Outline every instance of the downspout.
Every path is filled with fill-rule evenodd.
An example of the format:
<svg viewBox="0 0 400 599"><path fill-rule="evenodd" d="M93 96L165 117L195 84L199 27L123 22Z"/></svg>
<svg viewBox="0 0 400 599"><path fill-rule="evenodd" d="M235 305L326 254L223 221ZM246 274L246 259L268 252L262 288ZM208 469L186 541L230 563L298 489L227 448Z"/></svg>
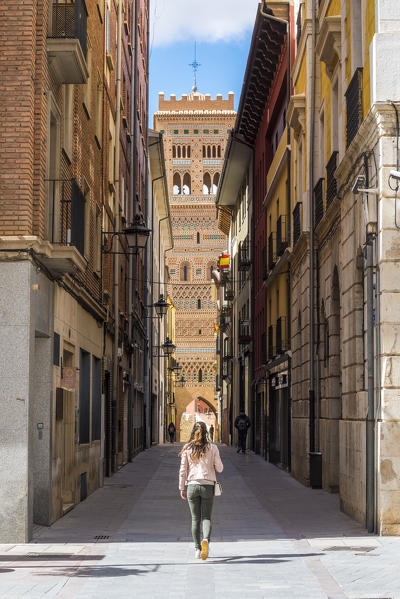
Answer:
<svg viewBox="0 0 400 599"><path fill-rule="evenodd" d="M149 197L149 137L147 132L148 128L148 122L144 124L146 139L145 156L146 160L145 179L145 205L146 221L149 222L149 209L153 210L153 204ZM148 121L149 93L149 54L150 26L149 22L150 8L150 0L147 0L147 13L146 44L146 107L145 114ZM146 387L150 392L149 379L151 375L151 365L147 366L148 362L148 355L149 343L148 328L145 323L144 356L144 369L145 373L144 380L145 385L144 389L146 393ZM145 305L149 305L147 301L149 292L148 285L148 276L149 256L153 254L147 243L145 251L145 261L144 284L145 290L144 301ZM145 419L147 419L146 413L146 401L144 408L145 415ZM137 20L137 9L136 11L136 22ZM151 404L147 404L148 409ZM134 45L136 50L137 44ZM144 442L144 447L147 445ZM152 292L151 297L152 300ZM151 447L151 439L150 444Z"/></svg>
<svg viewBox="0 0 400 599"><path fill-rule="evenodd" d="M114 429L113 440L113 470L115 471L117 466L118 434L118 401L119 379L118 351L119 345L119 257L118 253L119 247L119 242L118 235L115 235L113 247L114 251L114 266L113 270L114 278L114 350L113 373L113 425ZM118 232L120 224L120 124L121 85L121 44L122 2L119 1L117 15L117 72L116 79L117 87L116 94L115 157L114 171L115 191L115 199L114 230Z"/></svg>
<svg viewBox="0 0 400 599"><path fill-rule="evenodd" d="M367 300L367 340L368 392L368 406L366 426L366 523L368 532L373 532L375 523L375 511L374 507L375 499L375 486L374 482L375 474L375 457L374 442L375 438L374 389L374 326L373 303L374 298L373 279L373 240L367 238L366 249Z"/></svg>
<svg viewBox="0 0 400 599"><path fill-rule="evenodd" d="M128 330L130 353L130 379L128 405L128 460L132 461L134 453L133 440L133 431L135 423L134 414L134 395L135 391L134 384L134 371L135 365L134 360L135 356L133 328L134 318L134 299L133 286L136 285L135 276L135 257L131 249L129 251L129 266L128 307L129 313ZM136 94L135 75L136 71L135 56L136 43L135 30L135 16L137 0L133 0L135 7L132 13L132 32L134 39L134 50L131 61L131 95L130 118L131 133L136 118L135 109ZM136 167L134 143L131 143L130 154L130 187L129 191L130 203L128 209L130 218L135 211L135 205L136 199L135 195Z"/></svg>
<svg viewBox="0 0 400 599"><path fill-rule="evenodd" d="M315 426L315 366L314 361L315 329L315 311L314 288L315 283L314 236L313 194L314 168L314 143L315 121L315 75L316 65L315 50L316 28L316 9L315 2L312 2L312 53L311 76L311 87L310 130L309 145L310 149L309 156L309 215L310 237L310 259L309 292L310 320L309 327L310 331L309 370L310 385L309 392L309 441L310 463L310 478L311 480L312 459L316 449Z"/></svg>

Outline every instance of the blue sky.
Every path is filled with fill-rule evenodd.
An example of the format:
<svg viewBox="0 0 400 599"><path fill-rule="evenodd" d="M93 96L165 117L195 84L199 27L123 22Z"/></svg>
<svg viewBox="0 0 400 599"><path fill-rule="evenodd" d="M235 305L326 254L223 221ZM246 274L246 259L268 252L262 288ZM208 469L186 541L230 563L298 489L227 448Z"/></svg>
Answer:
<svg viewBox="0 0 400 599"><path fill-rule="evenodd" d="M157 109L159 91L163 91L168 98L172 92L178 97L183 93L190 93L193 85L193 72L189 64L194 60L194 41L197 40L197 60L201 65L198 71L197 79L198 91L205 94L210 93L213 98L220 92L225 99L229 91L235 92L235 109L238 105L242 84L257 7L258 0L204 0L200 3L193 4L187 0L153 0L150 18L150 61L149 120L152 127L152 115ZM196 13L192 12L195 5Z"/></svg>

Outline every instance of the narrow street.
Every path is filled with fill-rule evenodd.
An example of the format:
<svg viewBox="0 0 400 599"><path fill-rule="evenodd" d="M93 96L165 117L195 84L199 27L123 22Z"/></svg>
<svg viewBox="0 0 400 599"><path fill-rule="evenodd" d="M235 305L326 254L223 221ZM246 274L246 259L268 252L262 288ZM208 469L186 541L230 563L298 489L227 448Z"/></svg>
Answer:
<svg viewBox="0 0 400 599"><path fill-rule="evenodd" d="M72 511L49 528L36 528L33 544L0 545L0 597L16 599L21 597L94 598L153 598L168 599L228 597L282 599L340 599L400 598L400 579L398 572L400 538L368 536L363 528L338 510L338 496L305 488L288 475L253 454L238 455L233 448L220 447L225 469L220 478L223 485L223 496L215 499L213 539L210 558L205 562L195 560L190 534L189 510L177 493L178 446L161 445L142 453Z"/></svg>

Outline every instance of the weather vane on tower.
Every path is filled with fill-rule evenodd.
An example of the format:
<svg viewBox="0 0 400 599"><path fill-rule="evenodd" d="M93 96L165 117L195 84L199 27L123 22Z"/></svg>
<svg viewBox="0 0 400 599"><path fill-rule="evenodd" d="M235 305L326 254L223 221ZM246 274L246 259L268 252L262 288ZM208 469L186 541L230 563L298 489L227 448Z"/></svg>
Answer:
<svg viewBox="0 0 400 599"><path fill-rule="evenodd" d="M194 76L194 82L192 90L193 92L197 92L197 72L201 64L197 62L196 51L196 42L195 40L194 47L194 61L188 65L193 68Z"/></svg>

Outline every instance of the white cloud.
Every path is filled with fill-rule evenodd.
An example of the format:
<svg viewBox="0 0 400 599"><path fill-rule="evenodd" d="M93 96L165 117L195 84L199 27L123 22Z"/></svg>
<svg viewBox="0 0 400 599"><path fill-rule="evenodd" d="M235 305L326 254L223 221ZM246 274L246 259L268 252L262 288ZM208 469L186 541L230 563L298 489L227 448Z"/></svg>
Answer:
<svg viewBox="0 0 400 599"><path fill-rule="evenodd" d="M257 8L259 0L153 0L151 10L151 34L153 46L162 46L189 39L208 42L229 41L239 38L248 30L253 27Z"/></svg>

